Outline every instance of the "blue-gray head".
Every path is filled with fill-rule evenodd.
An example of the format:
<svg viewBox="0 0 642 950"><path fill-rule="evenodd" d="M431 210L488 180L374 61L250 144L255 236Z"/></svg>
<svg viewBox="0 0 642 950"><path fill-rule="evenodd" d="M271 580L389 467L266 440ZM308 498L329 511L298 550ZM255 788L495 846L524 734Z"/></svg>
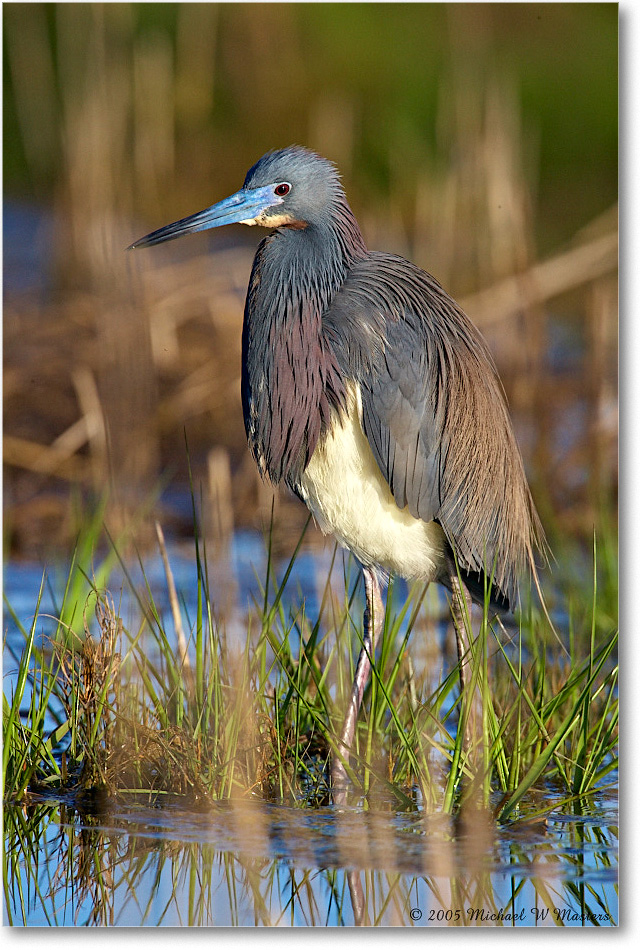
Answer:
<svg viewBox="0 0 642 950"><path fill-rule="evenodd" d="M345 197L336 168L331 162L303 147L293 146L265 154L248 172L242 189L231 196L205 210L159 229L132 244L131 248L155 245L179 237L184 234L236 223L277 228L281 227L302 228L318 226L331 220L339 207L346 208Z"/></svg>

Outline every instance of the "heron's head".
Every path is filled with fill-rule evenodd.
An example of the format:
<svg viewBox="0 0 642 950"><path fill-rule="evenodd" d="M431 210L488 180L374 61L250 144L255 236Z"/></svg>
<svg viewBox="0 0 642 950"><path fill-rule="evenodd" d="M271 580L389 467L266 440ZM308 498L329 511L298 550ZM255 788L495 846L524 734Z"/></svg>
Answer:
<svg viewBox="0 0 642 950"><path fill-rule="evenodd" d="M333 163L302 147L294 146L265 154L248 172L242 189L231 196L205 210L157 230L132 244L131 248L155 245L194 231L199 231L234 223L264 226L270 228L288 227L300 229L319 224L331 216L335 202L345 200L338 173Z"/></svg>

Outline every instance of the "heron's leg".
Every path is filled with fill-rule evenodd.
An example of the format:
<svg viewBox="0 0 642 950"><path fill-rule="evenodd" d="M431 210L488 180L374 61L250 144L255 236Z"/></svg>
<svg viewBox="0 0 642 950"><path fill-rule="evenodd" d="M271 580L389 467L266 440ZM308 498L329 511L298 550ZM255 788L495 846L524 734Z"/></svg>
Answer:
<svg viewBox="0 0 642 950"><path fill-rule="evenodd" d="M333 797L336 804L344 804L347 796L347 774L344 763L348 759L354 738L359 711L371 670L371 664L383 626L384 610L379 583L374 568L363 568L366 598L366 606L364 614L364 640L358 661L352 688L350 700L338 744L338 755L333 758L332 770Z"/></svg>
<svg viewBox="0 0 642 950"><path fill-rule="evenodd" d="M348 870L346 873L354 917L355 926L367 926L365 896L360 875L361 872L357 870Z"/></svg>
<svg viewBox="0 0 642 950"><path fill-rule="evenodd" d="M463 706L466 690L471 681L471 660L468 630L472 623L472 601L469 591L460 580L454 565L450 569L450 584L452 593L451 606L456 639L460 681L460 715L463 715ZM469 751L477 734L477 719L480 713L478 698L476 694L472 699L468 716L465 725L464 738L465 746Z"/></svg>

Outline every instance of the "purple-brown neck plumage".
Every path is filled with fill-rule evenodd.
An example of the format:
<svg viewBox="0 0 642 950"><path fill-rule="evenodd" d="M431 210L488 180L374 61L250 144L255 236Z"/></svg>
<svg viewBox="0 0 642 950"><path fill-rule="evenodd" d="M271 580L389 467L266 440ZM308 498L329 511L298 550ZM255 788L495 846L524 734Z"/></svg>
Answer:
<svg viewBox="0 0 642 950"><path fill-rule="evenodd" d="M325 427L329 424L331 411L344 405L345 390L334 355L322 333L322 317L354 263L368 255L357 223L342 193L338 189L336 199L326 215L304 228L282 228L267 237L258 247L249 284L244 316L242 397L246 430L250 447L261 472L275 484L282 480L295 490L301 473L307 464Z"/></svg>

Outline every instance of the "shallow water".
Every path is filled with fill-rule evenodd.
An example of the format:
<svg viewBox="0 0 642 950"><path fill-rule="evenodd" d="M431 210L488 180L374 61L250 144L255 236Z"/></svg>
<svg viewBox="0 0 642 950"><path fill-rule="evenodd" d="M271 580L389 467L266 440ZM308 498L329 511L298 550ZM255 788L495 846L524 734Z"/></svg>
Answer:
<svg viewBox="0 0 642 950"><path fill-rule="evenodd" d="M20 925L139 925L302 926L367 924L405 926L615 926L618 921L617 866L617 801L614 786L603 789L580 806L559 806L560 795L543 792L533 804L546 819L499 826L488 813L474 812L455 819L427 813L418 800L414 811L396 812L389 802L343 808L230 800L194 811L175 801L154 808L149 804L96 803L80 812L74 799L30 799L29 805L5 810L5 921ZM247 636L247 608L258 595L265 557L262 539L241 534L235 538L230 555L235 587L237 628L232 614L229 633ZM295 608L305 600L311 616L318 610L321 587L328 575L329 558L298 557L285 600ZM5 592L17 615L29 627L42 569L9 564L5 570ZM193 555L173 548L169 555L187 616L195 609L187 593L195 587ZM20 648L20 634L5 618L4 688L10 694L14 662L5 648ZM144 568L157 603L163 604L165 582L160 563L154 559ZM41 613L53 612L63 578L52 575L51 590L46 593ZM337 565L338 584L343 587L343 566ZM411 638L414 650L421 651L420 637ZM41 634L46 635L48 621L43 617Z"/></svg>
<svg viewBox="0 0 642 950"><path fill-rule="evenodd" d="M614 926L618 923L616 804L613 794L598 794L584 816L555 810L537 827L496 828L480 816L465 823L420 814L395 814L331 808L303 809L253 802L226 802L195 813L180 807L109 809L98 817L81 820L64 804L41 803L6 816L6 849L15 855L15 871L9 888L5 919L24 925L252 925L545 926ZM16 825L30 823L29 840L36 846L27 854L21 853Z"/></svg>

